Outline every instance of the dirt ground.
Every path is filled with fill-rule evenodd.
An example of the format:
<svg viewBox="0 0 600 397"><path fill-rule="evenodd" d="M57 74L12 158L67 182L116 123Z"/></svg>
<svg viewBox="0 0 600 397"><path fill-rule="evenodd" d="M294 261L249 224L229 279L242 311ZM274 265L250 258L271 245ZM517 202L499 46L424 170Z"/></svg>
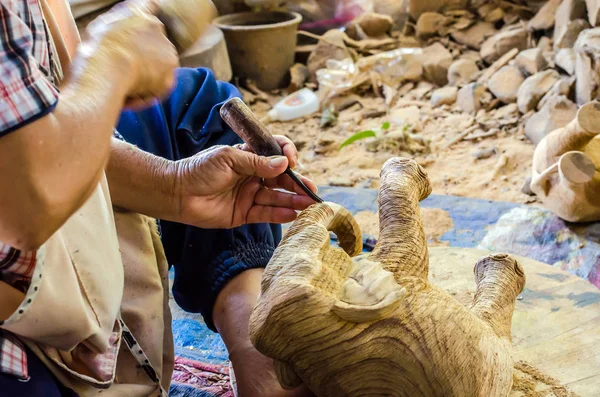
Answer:
<svg viewBox="0 0 600 397"><path fill-rule="evenodd" d="M449 147L445 146L469 127L475 118L454 107L443 106L433 109L428 100L399 100L386 116L360 119L366 109L385 109L384 99L368 97L359 99L363 106L355 105L339 113L337 125L325 128L320 128L320 114L286 122L274 122L270 124L271 131L276 134L286 135L295 142L300 152L300 166L297 171L313 179L317 184L369 188L379 188L379 173L384 161L395 156L414 157L426 170L431 180L434 194L442 194L509 202L528 203L536 200L521 192L524 181L530 175L534 145L524 136L520 114L509 106L495 110L507 114L506 119L519 120L515 127L499 131L497 135L479 139L460 141ZM429 142L425 151L418 143L416 151L394 141L375 144L376 137L354 142L340 150L339 145L356 132L377 128L387 121L392 125L387 131L388 135L404 131L409 124L410 136L417 136ZM270 107L263 102L253 105L254 112L262 116ZM489 158L478 159L474 156L476 151L483 151L495 149Z"/></svg>
<svg viewBox="0 0 600 397"><path fill-rule="evenodd" d="M294 141L300 152L300 166L295 170L314 180L317 184L366 188L379 188L379 171L385 161L394 156L412 157L425 168L431 181L434 194L452 195L491 200L524 203L535 203L535 198L520 192L525 180L530 175L534 146L525 136L523 130L524 119L512 105L490 112L488 119L507 120L508 128L502 128L496 135L473 140L463 140L447 146L474 123L475 117L455 107L442 106L434 109L427 100L400 99L384 116L364 118L365 111L386 109L383 98L359 97L360 103L340 112L336 126L320 127L320 114L286 122L273 122L269 126L273 133L287 136ZM441 209L421 208L421 216L429 246L447 245L438 238L452 228L452 220L447 212ZM358 141L340 149L341 143L354 134L363 130L376 129L386 122L391 124L385 135L391 139L378 141L376 137ZM367 211L359 212L355 217L363 233L377 237L379 227L378 214ZM257 115L262 116L271 108L266 102L258 102L252 106ZM478 152L488 151L489 157L479 159L474 156ZM411 137L419 137L419 142L410 144ZM278 99L271 98L271 104Z"/></svg>

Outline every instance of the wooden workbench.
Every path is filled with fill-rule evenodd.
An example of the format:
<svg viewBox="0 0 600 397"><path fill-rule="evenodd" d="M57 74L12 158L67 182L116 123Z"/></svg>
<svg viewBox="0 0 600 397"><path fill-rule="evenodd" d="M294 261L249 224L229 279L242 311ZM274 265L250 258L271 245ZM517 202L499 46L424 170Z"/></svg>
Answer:
<svg viewBox="0 0 600 397"><path fill-rule="evenodd" d="M522 360L539 370L534 372L521 362L515 371L515 385L510 397L529 396L565 396L564 387L578 396L600 397L600 291L588 282L545 264L526 258L515 256L524 267L527 279L525 289L518 299L513 317L512 334L517 360ZM450 293L460 302L468 306L472 303L475 287L473 267L479 257L486 255L486 251L469 248L437 247L430 249L430 281ZM545 390L549 394L537 394L522 392L528 383L535 384L535 391ZM554 378L541 381L543 375Z"/></svg>

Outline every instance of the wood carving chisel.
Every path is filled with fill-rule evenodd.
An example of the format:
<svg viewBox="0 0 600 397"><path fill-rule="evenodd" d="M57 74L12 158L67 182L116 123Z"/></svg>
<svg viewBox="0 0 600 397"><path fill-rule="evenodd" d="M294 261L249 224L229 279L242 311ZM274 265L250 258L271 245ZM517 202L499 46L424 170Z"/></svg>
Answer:
<svg viewBox="0 0 600 397"><path fill-rule="evenodd" d="M222 105L220 112L222 118L232 129L256 154L267 157L274 156L283 156L283 151L273 136L267 128L239 98L232 98ZM301 179L292 171L289 165L285 172L295 183L299 185L306 194L318 203L323 203L322 199L303 183Z"/></svg>

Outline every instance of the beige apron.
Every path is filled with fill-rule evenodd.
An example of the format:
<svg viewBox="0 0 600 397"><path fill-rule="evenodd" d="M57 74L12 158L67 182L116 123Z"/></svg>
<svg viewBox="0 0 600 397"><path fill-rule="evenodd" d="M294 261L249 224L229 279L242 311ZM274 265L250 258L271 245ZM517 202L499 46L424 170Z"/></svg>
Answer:
<svg viewBox="0 0 600 397"><path fill-rule="evenodd" d="M30 288L18 310L4 323L3 328L21 337L63 384L73 389L82 396L93 396L100 393L104 397L121 396L136 397L161 395L161 390L139 363L146 360L162 383L162 387L168 390L173 367L173 346L168 298L167 263L154 220L138 214L113 210L106 180L104 176L89 199L38 251L38 262L33 276L37 289ZM62 65L67 66L79 38L73 34L74 23L65 0L41 0L44 15ZM120 317L137 340L136 356L124 345Z"/></svg>

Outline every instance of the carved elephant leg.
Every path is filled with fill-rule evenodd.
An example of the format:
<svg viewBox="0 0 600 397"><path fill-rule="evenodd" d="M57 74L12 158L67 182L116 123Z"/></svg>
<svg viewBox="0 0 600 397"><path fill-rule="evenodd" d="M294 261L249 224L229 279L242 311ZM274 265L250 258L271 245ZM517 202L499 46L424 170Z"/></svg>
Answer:
<svg viewBox="0 0 600 397"><path fill-rule="evenodd" d="M428 254L426 241L422 223L420 218L419 203L431 193L431 186L427 174L420 165L413 160L405 158L394 158L389 160L384 164L381 174L381 186L379 200L380 235L378 243L371 256L375 260L382 262L386 270L406 276L414 276L427 278L428 270Z"/></svg>
<svg viewBox="0 0 600 397"><path fill-rule="evenodd" d="M334 203L322 203L313 205L301 213L285 235L275 252L265 271L262 281L262 292L268 289L274 277L285 267L289 264L290 256L301 254L317 262L321 251L330 246L329 231L334 232L338 238L338 244L351 258L362 251L362 237L359 226L348 210ZM297 268L298 273L302 274L305 269ZM292 268L287 271L294 271Z"/></svg>
<svg viewBox="0 0 600 397"><path fill-rule="evenodd" d="M577 222L592 221L600 219L600 172L596 171L596 167L590 156L583 152L571 151L562 155L553 165L543 172L536 175L531 182L531 188L543 202L546 207L561 218L571 222Z"/></svg>
<svg viewBox="0 0 600 397"><path fill-rule="evenodd" d="M521 293L525 284L525 274L519 263L507 254L492 254L480 259L475 266L474 270L477 287L472 310L479 318L488 323L497 335L510 341L511 337L511 325L516 296Z"/></svg>
<svg viewBox="0 0 600 397"><path fill-rule="evenodd" d="M569 151L579 151L591 141L595 137L600 134L600 103L590 102L580 108L575 119L565 126L552 132L541 141L536 149L533 162L534 168L537 172L541 172L555 163L560 156Z"/></svg>

